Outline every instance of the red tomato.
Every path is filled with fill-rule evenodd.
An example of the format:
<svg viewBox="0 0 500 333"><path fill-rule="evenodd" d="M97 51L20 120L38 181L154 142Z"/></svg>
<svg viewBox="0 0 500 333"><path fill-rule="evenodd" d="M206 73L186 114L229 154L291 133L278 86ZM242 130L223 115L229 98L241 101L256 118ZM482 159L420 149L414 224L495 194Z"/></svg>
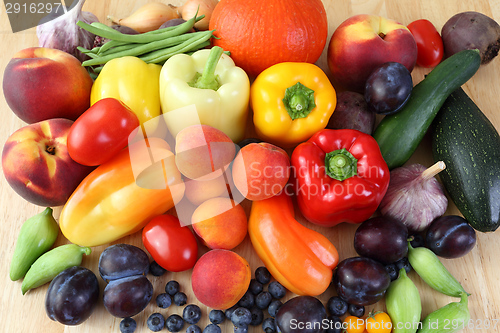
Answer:
<svg viewBox="0 0 500 333"><path fill-rule="evenodd" d="M127 146L129 136L139 125L138 117L125 104L118 100L113 98L105 98L95 103L78 118L71 127L67 139L67 147L70 157L75 161L81 164L89 166L94 166L102 164L118 153L122 149Z"/></svg>
<svg viewBox="0 0 500 333"><path fill-rule="evenodd" d="M191 230L186 226L181 226L177 217L165 214L153 218L144 228L142 234L142 240L145 247L152 257L160 266L169 271L176 272L184 271L193 267L197 260L198 247L196 239Z"/></svg>
<svg viewBox="0 0 500 333"><path fill-rule="evenodd" d="M431 68L434 67L440 63L443 57L444 51L443 42L439 33L431 22L425 19L421 19L410 23L407 27L413 35L417 45L418 51L417 60L416 62L418 66Z"/></svg>

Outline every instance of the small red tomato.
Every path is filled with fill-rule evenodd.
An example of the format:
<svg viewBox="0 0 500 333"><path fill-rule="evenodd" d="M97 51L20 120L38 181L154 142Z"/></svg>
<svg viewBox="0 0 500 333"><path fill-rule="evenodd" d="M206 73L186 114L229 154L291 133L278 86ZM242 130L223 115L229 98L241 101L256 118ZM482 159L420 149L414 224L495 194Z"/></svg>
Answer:
<svg viewBox="0 0 500 333"><path fill-rule="evenodd" d="M431 22L425 19L420 19L411 23L407 26L416 41L418 51L416 64L420 66L430 68L434 67L440 63L443 57L444 51L443 41L439 33Z"/></svg>
<svg viewBox="0 0 500 333"><path fill-rule="evenodd" d="M184 271L193 267L197 261L198 245L195 237L191 230L186 226L181 226L177 217L165 214L153 218L144 228L142 234L142 240L145 247L152 257L160 266L169 271L176 272Z"/></svg>
<svg viewBox="0 0 500 333"><path fill-rule="evenodd" d="M118 99L110 98L105 98L97 102L84 112L72 125L68 134L67 143L68 153L73 160L81 164L89 166L94 166L99 165L109 160L128 144L128 136L140 125L138 118L133 111Z"/></svg>

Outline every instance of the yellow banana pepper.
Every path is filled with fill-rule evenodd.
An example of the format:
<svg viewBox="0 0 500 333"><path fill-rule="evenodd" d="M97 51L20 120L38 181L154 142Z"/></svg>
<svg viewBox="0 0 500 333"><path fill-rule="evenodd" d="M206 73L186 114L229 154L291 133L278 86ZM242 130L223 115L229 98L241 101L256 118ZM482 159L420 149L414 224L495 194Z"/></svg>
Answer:
<svg viewBox="0 0 500 333"><path fill-rule="evenodd" d="M166 142L158 138L150 138L133 143L110 160L100 165L84 179L70 197L62 209L59 220L59 225L63 234L70 242L83 246L96 246L109 243L140 230L154 217L162 214L175 206L183 197L185 188L181 175L176 166L174 156Z"/></svg>
<svg viewBox="0 0 500 333"><path fill-rule="evenodd" d="M235 66L234 61L226 55L220 47L214 47L210 50L205 49L197 51L190 56L185 54L175 55L166 61L162 68L160 75L160 95L161 105L165 121L171 134L175 137L179 131L188 126L201 124L211 126L222 131L235 142L242 140L245 133L249 102L250 84L247 74L240 68Z"/></svg>
<svg viewBox="0 0 500 333"><path fill-rule="evenodd" d="M289 148L307 140L316 132L325 128L336 106L336 93L326 74L317 66L309 63L291 62L277 63L260 73L252 84L250 101L253 112L253 119L257 136L263 140L285 148Z"/></svg>
<svg viewBox="0 0 500 333"><path fill-rule="evenodd" d="M148 121L147 130L149 134L156 129L161 111L159 93L159 77L162 66L155 64L148 64L139 58L130 56L125 57L116 58L106 63L99 74L92 87L91 92L91 105L102 99L110 97L120 100L128 106L137 116L141 125L144 125Z"/></svg>

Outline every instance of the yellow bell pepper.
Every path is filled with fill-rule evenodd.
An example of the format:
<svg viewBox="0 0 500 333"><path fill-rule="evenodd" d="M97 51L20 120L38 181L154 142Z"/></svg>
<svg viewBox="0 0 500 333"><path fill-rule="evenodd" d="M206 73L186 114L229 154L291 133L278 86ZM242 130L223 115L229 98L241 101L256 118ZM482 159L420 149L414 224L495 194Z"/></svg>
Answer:
<svg viewBox="0 0 500 333"><path fill-rule="evenodd" d="M144 125L148 121L147 130L149 134L156 129L159 119L161 113L159 91L159 77L162 66L155 64L148 64L139 58L130 56L116 58L106 63L99 74L91 89L91 105L102 99L110 97L120 100L128 106L137 116L141 125Z"/></svg>
<svg viewBox="0 0 500 333"><path fill-rule="evenodd" d="M222 131L235 142L242 140L245 133L249 102L250 84L247 74L240 68L235 66L234 61L226 55L220 47L214 47L210 50L206 49L197 51L190 56L185 54L175 55L166 61L162 68L160 75L160 95L161 105L165 121L171 134L175 137L179 131L188 126L201 124L211 126Z"/></svg>
<svg viewBox="0 0 500 333"><path fill-rule="evenodd" d="M119 153L109 161L100 165L84 179L70 197L62 209L59 220L59 225L63 234L70 242L83 246L96 246L109 243L140 230L154 217L166 212L182 199L185 188L181 175L176 166L174 156L166 142L158 138L150 138L133 143Z"/></svg>
<svg viewBox="0 0 500 333"><path fill-rule="evenodd" d="M317 66L309 63L285 62L274 65L260 73L251 86L251 106L253 110L253 120L258 137L265 141L275 144L284 148L289 148L307 140L316 132L325 128L336 106L336 93L326 74Z"/></svg>

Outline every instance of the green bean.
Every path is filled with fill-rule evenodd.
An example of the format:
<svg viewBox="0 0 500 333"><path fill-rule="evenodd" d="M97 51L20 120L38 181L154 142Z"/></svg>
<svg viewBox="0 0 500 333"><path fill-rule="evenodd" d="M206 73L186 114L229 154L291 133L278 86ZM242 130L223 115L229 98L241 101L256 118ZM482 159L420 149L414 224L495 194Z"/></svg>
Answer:
<svg viewBox="0 0 500 333"><path fill-rule="evenodd" d="M112 48L124 45L132 44L133 43L114 41L116 40L110 40L102 45L98 53L99 54L103 53L107 51ZM134 43L137 44L139 43Z"/></svg>
<svg viewBox="0 0 500 333"><path fill-rule="evenodd" d="M103 56L116 53L121 51L130 49L131 53L130 55L134 56L144 54L154 50L160 49L179 44L187 40L198 36L201 38L208 33L212 34L212 32L200 31L201 32L188 33L166 39L145 44L128 44L121 46L116 47L102 53L100 54ZM125 46L130 46L127 48L123 47Z"/></svg>
<svg viewBox="0 0 500 333"><path fill-rule="evenodd" d="M138 57L148 63L159 63L165 61L174 55L181 53L187 52L207 46L209 46L210 42L206 40L198 40L194 41L187 41L174 47L167 49L155 51L150 53L145 56Z"/></svg>
<svg viewBox="0 0 500 333"><path fill-rule="evenodd" d="M186 34L163 40L140 45L131 49L127 49L122 51L110 53L100 57L82 62L83 66L87 66L103 64L115 58L126 56L138 56L159 49L164 52L178 52L177 49L181 49L185 46L190 44L198 40L202 42L209 39L212 35L213 31L203 31L205 32ZM179 44L183 39L185 41ZM167 46L172 46L168 48Z"/></svg>
<svg viewBox="0 0 500 333"><path fill-rule="evenodd" d="M99 56L91 51L92 50L88 50L82 47L78 46L77 49L81 52L85 54L91 58L94 59L94 58L98 58Z"/></svg>
<svg viewBox="0 0 500 333"><path fill-rule="evenodd" d="M158 29L150 31L143 33L145 35L149 34L153 34L162 33L162 32L172 30L176 28L178 26L171 26L160 29ZM194 27L194 23L195 23L199 21L205 17L205 15L201 15L199 16L195 16L194 18L193 25ZM187 24L185 23L189 21L186 21L181 24ZM193 28L192 26L191 28Z"/></svg>
<svg viewBox="0 0 500 333"><path fill-rule="evenodd" d="M106 50L102 52L103 51L96 53L101 57L108 55L132 49L136 47L147 45L149 44L129 43L125 43L127 44L120 45Z"/></svg>
<svg viewBox="0 0 500 333"><path fill-rule="evenodd" d="M176 36L188 32L192 27L196 19L193 18L175 27L174 29L159 33L155 34L145 34L129 35L121 33L117 31L112 31L105 29L98 28L92 25L86 23L82 21L78 21L77 24L80 27L96 35L116 41L122 42L137 43L147 43L159 40L166 38Z"/></svg>
<svg viewBox="0 0 500 333"><path fill-rule="evenodd" d="M97 28L98 28L109 31L113 32L116 31L116 30L111 27L99 22L92 22L91 25Z"/></svg>

